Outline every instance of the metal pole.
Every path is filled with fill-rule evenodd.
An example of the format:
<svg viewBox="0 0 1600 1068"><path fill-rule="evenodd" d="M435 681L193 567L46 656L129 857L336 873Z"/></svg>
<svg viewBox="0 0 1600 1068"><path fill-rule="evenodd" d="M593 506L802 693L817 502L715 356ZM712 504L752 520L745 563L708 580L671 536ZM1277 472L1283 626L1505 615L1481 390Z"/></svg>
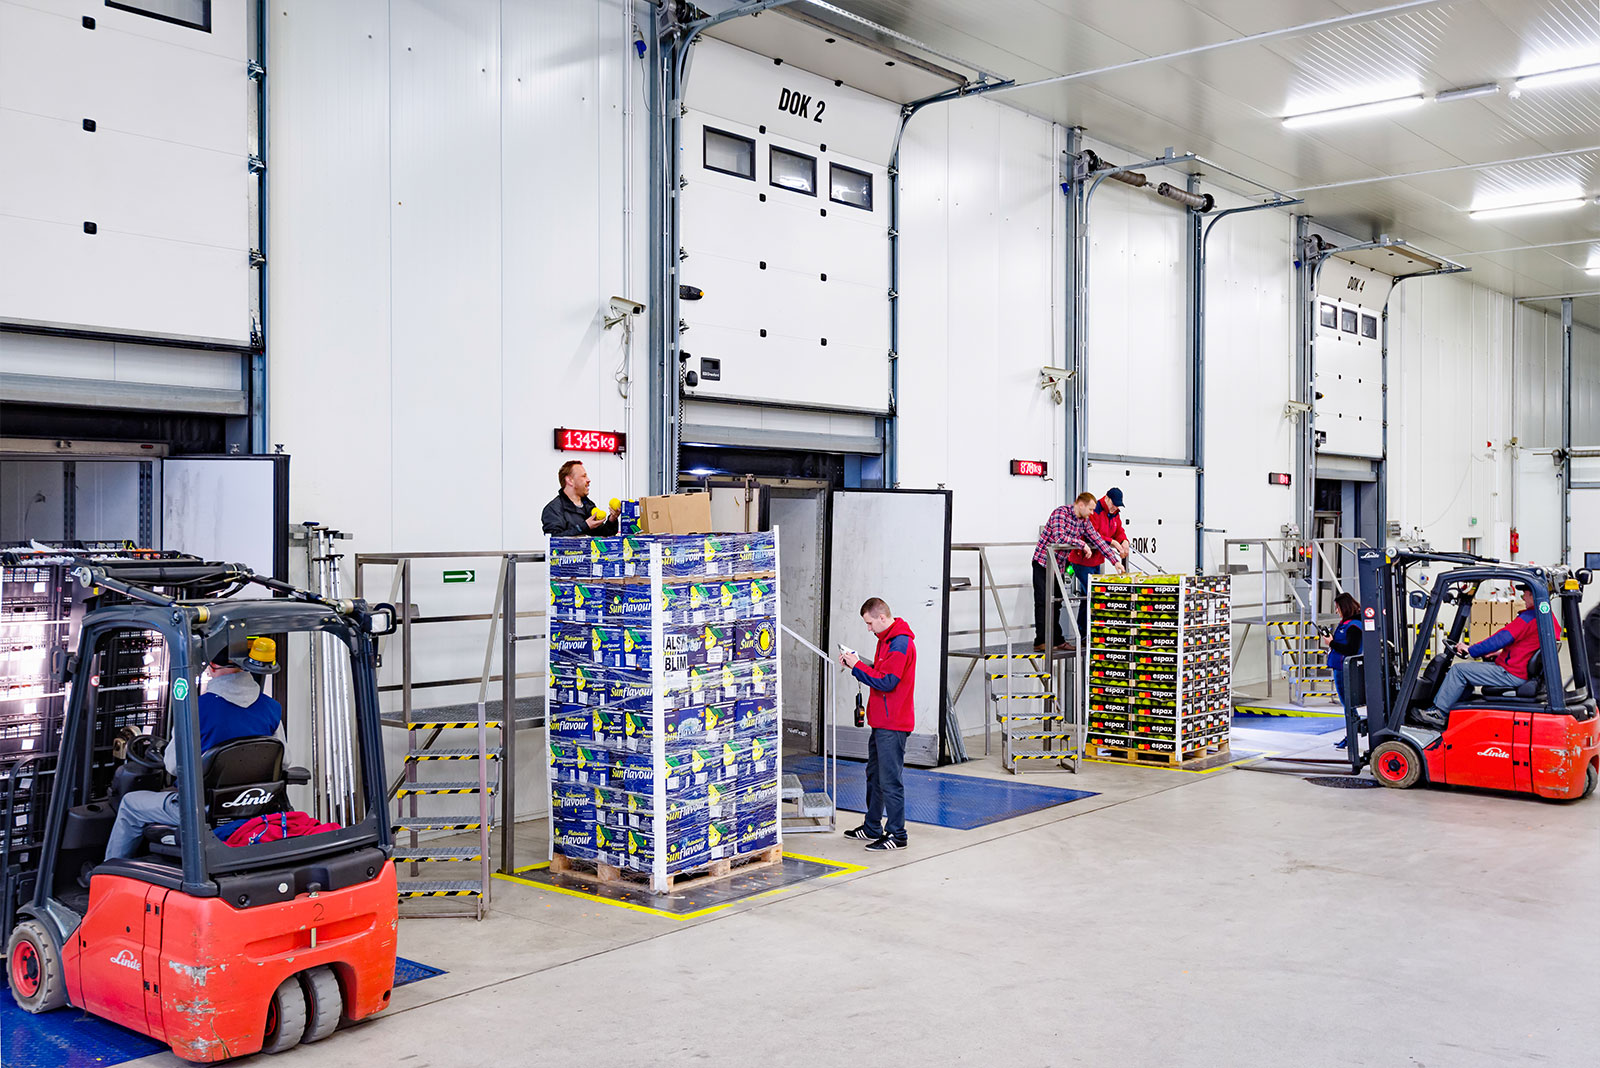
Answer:
<svg viewBox="0 0 1600 1068"><path fill-rule="evenodd" d="M259 261L254 264L258 274L258 294L260 316L258 350L248 358L250 379L248 393L251 412L248 429L249 451L261 455L268 451L269 398L267 385L268 371L266 357L269 332L269 266L269 181L267 164L269 139L268 36L267 0L256 0L256 62L250 73L256 84L257 106L257 134L256 155L260 163L259 168L253 167L257 181L257 217Z"/></svg>
<svg viewBox="0 0 1600 1068"><path fill-rule="evenodd" d="M1079 185L1074 168L1082 149L1083 131L1080 126L1067 129L1067 142L1065 164L1069 169L1063 225L1065 240L1065 257L1063 315L1064 361L1070 371L1080 374L1079 359L1077 298L1083 265L1078 260L1077 232L1080 214ZM1071 500L1073 484L1082 485L1078 470L1080 451L1080 407L1077 394L1077 377L1067 383L1072 402L1063 413L1065 425L1065 460L1061 470L1071 473L1072 478L1063 485L1063 500Z"/></svg>
<svg viewBox="0 0 1600 1068"><path fill-rule="evenodd" d="M1205 339L1205 255L1201 213L1189 207L1186 211L1188 242L1186 250L1187 288L1189 315L1187 327L1190 364L1190 460L1195 470L1195 574L1204 574L1205 479L1204 458L1205 408L1204 379ZM1191 174L1187 182L1188 192L1198 192L1199 176Z"/></svg>
<svg viewBox="0 0 1600 1068"><path fill-rule="evenodd" d="M1571 555L1571 529L1572 447L1572 377L1573 306L1571 297L1565 297L1561 303L1562 405L1561 417L1562 455L1561 482L1561 563L1567 564Z"/></svg>
<svg viewBox="0 0 1600 1068"><path fill-rule="evenodd" d="M498 779L502 802L501 855L500 872L511 875L514 870L515 817L514 782L515 765L514 753L517 736L516 714L517 604L516 595L517 557L508 554L503 565L505 574L502 614L504 619L502 635L502 706L500 772Z"/></svg>

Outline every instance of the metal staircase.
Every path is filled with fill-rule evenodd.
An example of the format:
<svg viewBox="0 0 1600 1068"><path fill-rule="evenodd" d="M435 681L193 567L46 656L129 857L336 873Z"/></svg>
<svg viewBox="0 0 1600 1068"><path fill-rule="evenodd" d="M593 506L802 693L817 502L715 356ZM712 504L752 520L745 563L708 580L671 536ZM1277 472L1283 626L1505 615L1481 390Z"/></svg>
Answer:
<svg viewBox="0 0 1600 1068"><path fill-rule="evenodd" d="M499 786L499 778L489 778L491 765L497 768L508 738L503 721L491 718L482 701L474 718L466 720L451 712L416 712L406 721L407 743L403 773L389 791L398 808L392 826L396 835L407 834L410 843L397 846L394 858L397 865L409 867L409 877L398 880L398 893L401 899L464 897L476 899L472 911L429 910L428 915L467 915L481 919L489 899L491 853L490 834L494 824L494 796ZM418 801L427 796L476 796L476 811L421 816ZM417 879L420 864L442 862L478 863L478 879ZM476 762L476 778L429 779L418 775L422 765L446 762L457 775L463 762ZM477 844L419 845L420 834L439 835L451 831L477 831ZM431 747L444 731L475 730L477 747ZM498 732L498 745L489 746L489 731ZM427 731L419 746L418 735Z"/></svg>
<svg viewBox="0 0 1600 1068"><path fill-rule="evenodd" d="M1052 651L1029 651L1032 644L1032 621L1009 623L999 590L1031 588L1031 584L997 584L990 566L989 549L1020 548L1031 554L1035 543L956 544L951 550L977 552L979 581L973 589L979 594L979 626L976 631L952 632L978 635L977 649L951 649L949 656L974 661L949 698L953 707L975 669L982 669L986 715L985 753L989 752L988 735L990 725L999 724L1001 766L1010 772L1075 770L1083 750L1078 638L1075 611L1076 597L1058 567L1053 567L1047 614L1053 622L1062 603L1067 602L1069 634L1062 636L1063 646ZM1056 643L1052 621L1048 637ZM999 624L990 623L991 612Z"/></svg>
<svg viewBox="0 0 1600 1068"><path fill-rule="evenodd" d="M1314 622L1299 619L1269 622L1269 631L1280 669L1289 686L1291 700L1297 704L1305 704L1312 700L1334 700L1336 696L1332 674L1327 665L1327 650Z"/></svg>

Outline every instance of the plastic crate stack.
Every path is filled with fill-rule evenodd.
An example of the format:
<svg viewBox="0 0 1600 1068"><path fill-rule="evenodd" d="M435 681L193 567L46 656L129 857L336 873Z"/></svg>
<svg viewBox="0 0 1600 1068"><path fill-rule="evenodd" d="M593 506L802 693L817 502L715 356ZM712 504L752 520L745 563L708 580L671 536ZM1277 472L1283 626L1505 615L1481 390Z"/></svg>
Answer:
<svg viewBox="0 0 1600 1068"><path fill-rule="evenodd" d="M71 588L65 565L0 565L0 768L47 753L55 752L65 700L52 678L52 658L68 650L72 603Z"/></svg>
<svg viewBox="0 0 1600 1068"><path fill-rule="evenodd" d="M1090 756L1130 762L1174 764L1226 750L1231 716L1231 590L1228 576L1104 575L1091 578L1089 617L1088 740Z"/></svg>
<svg viewBox="0 0 1600 1068"><path fill-rule="evenodd" d="M600 878L625 872L648 874L652 891L667 893L674 877L770 850L780 842L779 791L780 772L777 550L775 533L552 539L550 545L549 780L552 856L592 864Z"/></svg>

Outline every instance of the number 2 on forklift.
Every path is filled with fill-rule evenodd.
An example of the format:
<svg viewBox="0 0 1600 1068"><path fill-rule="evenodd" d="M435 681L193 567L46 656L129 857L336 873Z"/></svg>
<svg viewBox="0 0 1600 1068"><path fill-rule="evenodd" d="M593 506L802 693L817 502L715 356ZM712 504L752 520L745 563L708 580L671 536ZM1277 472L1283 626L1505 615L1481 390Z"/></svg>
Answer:
<svg viewBox="0 0 1600 1068"><path fill-rule="evenodd" d="M165 646L167 675L154 677L169 696L152 728L182 755L172 800L159 800L168 783L160 744L143 735L116 757L72 759L105 734L118 709L88 685L70 686L55 775L32 777L32 812L48 812L44 826L7 825L3 845L8 867L0 876L9 986L18 1005L33 1014L73 1006L166 1043L185 1061L213 1062L263 1051L274 1053L327 1037L342 1021L370 1017L389 1005L394 979L398 909L375 674L374 636L392 631L393 608L359 600L335 603L301 590L279 599L215 599L217 593L249 584L291 592L231 565L187 559L163 564L162 592L116 578L134 560L77 568L78 580L92 592L76 643L56 682L65 686L131 637ZM360 760L361 768L342 767L347 791L283 763L283 744L275 735L233 738L203 752L192 732L221 698L198 685L208 664L260 675L277 669L273 643L243 636L312 633L331 633L327 648L349 651L353 732L347 752L323 752L322 768ZM236 844L239 816L292 819L290 788L310 789L336 824L317 833ZM118 808L140 791L177 812L176 825L150 824L129 844L126 828L114 838ZM80 804L49 805L54 789Z"/></svg>

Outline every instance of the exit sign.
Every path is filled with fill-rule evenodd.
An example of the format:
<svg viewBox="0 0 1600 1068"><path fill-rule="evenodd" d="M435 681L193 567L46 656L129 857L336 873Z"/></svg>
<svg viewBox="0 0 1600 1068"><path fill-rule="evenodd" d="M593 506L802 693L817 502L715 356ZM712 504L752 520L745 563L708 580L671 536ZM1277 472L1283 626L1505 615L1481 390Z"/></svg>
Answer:
<svg viewBox="0 0 1600 1068"><path fill-rule="evenodd" d="M1010 473L1014 476L1046 477L1047 473L1047 465L1045 461L1034 460L1012 459L1010 463Z"/></svg>
<svg viewBox="0 0 1600 1068"><path fill-rule="evenodd" d="M447 584L460 583L471 583L475 582L475 570L448 570L443 572L443 582Z"/></svg>

